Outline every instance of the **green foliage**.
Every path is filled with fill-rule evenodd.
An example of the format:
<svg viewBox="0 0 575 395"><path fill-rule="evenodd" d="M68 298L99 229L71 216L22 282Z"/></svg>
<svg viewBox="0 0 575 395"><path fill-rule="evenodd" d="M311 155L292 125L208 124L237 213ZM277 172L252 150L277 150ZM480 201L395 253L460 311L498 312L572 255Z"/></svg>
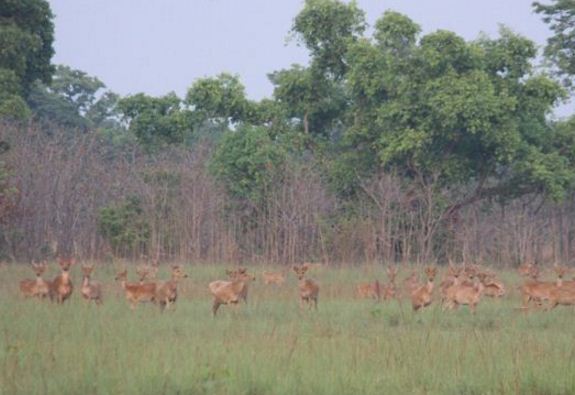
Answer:
<svg viewBox="0 0 575 395"><path fill-rule="evenodd" d="M181 110L181 100L173 93L157 98L140 93L135 95L120 99L118 103L118 109L123 116L129 123L129 129L136 137L139 143L149 152L157 150L167 144L182 144L188 134L192 133L194 122L190 112Z"/></svg>
<svg viewBox="0 0 575 395"><path fill-rule="evenodd" d="M140 199L134 196L131 196L121 203L111 205L104 208L100 211L99 220L99 229L101 234L110 244L115 254L122 256L127 256L132 255L136 252L141 252L145 251L150 235L150 228L144 213Z"/></svg>
<svg viewBox="0 0 575 395"><path fill-rule="evenodd" d="M47 1L43 0L3 0L0 4L0 69L12 70L17 75L25 96L36 79L48 84L54 71L50 62L54 53L53 46L54 35L53 16Z"/></svg>
<svg viewBox="0 0 575 395"><path fill-rule="evenodd" d="M325 78L313 69L295 65L288 69L275 72L268 75L269 79L274 85L274 98L285 110L286 117L300 119L301 130L308 134L319 136L329 136L337 120L343 115L346 104L345 95L341 84Z"/></svg>
<svg viewBox="0 0 575 395"><path fill-rule="evenodd" d="M491 40L484 38L469 44L452 32L440 31L424 36L417 45L413 39L419 28L404 17L387 13L378 24L376 45L361 40L350 48L348 82L353 102L354 123L347 131L345 140L350 150L361 151L356 155L379 159L370 161L372 168L365 169L368 174L381 167L396 171L425 185L435 182L438 187L474 186L474 192L465 199L469 202L488 196L516 196L529 192L546 192L557 198L562 197L573 183L573 161L553 149L544 147L540 142L552 138L553 132L547 125L546 118L553 106L563 95L561 88L548 77L531 74L531 63L536 53L534 43L503 28L499 39Z"/></svg>
<svg viewBox="0 0 575 395"><path fill-rule="evenodd" d="M263 202L267 192L280 180L282 166L286 159L286 153L283 147L272 140L265 128L245 125L236 131L229 131L223 137L214 154L210 164L210 168L214 175L224 186L231 197L240 200L247 200L257 205Z"/></svg>
<svg viewBox="0 0 575 395"><path fill-rule="evenodd" d="M28 101L34 113L41 121L54 123L66 127L84 129L105 127L118 129L120 128L116 106L119 96L110 91L102 92L106 87L98 78L90 76L79 70L75 70L65 66L59 65L50 84L36 83L31 90Z"/></svg>
<svg viewBox="0 0 575 395"><path fill-rule="evenodd" d="M573 27L575 24L575 3L571 0L551 0L550 4L544 4L540 2L534 2L533 5L535 12L541 14L545 23L548 24L553 34L548 40L544 52L546 56L557 69L559 75L565 77L565 81L568 85L572 85L575 72L575 30Z"/></svg>
<svg viewBox="0 0 575 395"><path fill-rule="evenodd" d="M193 110L202 115L202 118L226 125L230 122L235 123L245 119L249 111L249 104L245 96L245 89L237 76L223 73L213 78L206 78L195 81L188 91L186 98L186 104L192 106Z"/></svg>
<svg viewBox="0 0 575 395"><path fill-rule="evenodd" d="M349 45L361 35L365 28L364 12L358 8L355 0L347 3L337 0L306 0L304 7L296 17L291 31L298 36L311 53L313 65L323 72L329 73L337 79L343 77L347 69L345 58Z"/></svg>

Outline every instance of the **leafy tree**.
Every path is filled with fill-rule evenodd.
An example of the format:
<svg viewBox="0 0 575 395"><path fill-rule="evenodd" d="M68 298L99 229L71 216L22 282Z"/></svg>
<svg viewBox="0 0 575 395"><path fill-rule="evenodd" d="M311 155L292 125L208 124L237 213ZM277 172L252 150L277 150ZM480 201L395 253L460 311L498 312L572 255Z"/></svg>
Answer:
<svg viewBox="0 0 575 395"><path fill-rule="evenodd" d="M167 144L182 144L185 140L187 134L191 133L194 123L191 112L181 110L181 100L173 93L157 98L141 93L120 99L118 103L118 110L129 123L129 129L136 137L139 143L149 151L153 151L158 149Z"/></svg>
<svg viewBox="0 0 575 395"><path fill-rule="evenodd" d="M447 214L474 201L488 197L512 197L531 192L545 192L556 198L561 198L573 181L573 162L552 145L555 132L546 122L546 116L563 93L560 87L546 76L531 74L531 62L537 53L531 41L503 29L500 38L493 40L483 38L469 44L452 32L438 31L414 41L419 28L406 18L389 12L376 25L375 42L359 41L349 49L348 84L353 101L353 123L345 135L350 153L339 158L360 169L351 169L343 163L335 167L355 175L369 174L379 168L394 170L426 187L446 188L462 191L446 208Z"/></svg>
<svg viewBox="0 0 575 395"><path fill-rule="evenodd" d="M58 65L50 86L39 82L32 89L29 98L29 103L34 113L40 120L52 122L63 126L84 129L104 127L112 127L119 128L118 117L116 106L119 96L110 91L101 92L105 89L105 84L95 77L90 76L83 71L72 69L68 66Z"/></svg>
<svg viewBox="0 0 575 395"><path fill-rule="evenodd" d="M559 75L565 77L565 81L568 85L572 85L572 80L575 73L575 3L571 0L551 0L551 4L544 4L540 2L534 2L533 6L536 13L542 14L544 23L548 24L553 34L548 40L544 52L546 56L556 67Z"/></svg>
<svg viewBox="0 0 575 395"><path fill-rule="evenodd" d="M99 222L99 230L103 237L109 242L115 253L124 256L138 252L145 251L150 235L150 229L145 217L141 202L138 197L132 196L127 198L123 202L105 207L100 211Z"/></svg>
<svg viewBox="0 0 575 395"><path fill-rule="evenodd" d="M289 69L279 71L269 74L269 79L274 85L274 99L283 106L287 117L299 119L306 135L312 134L318 136L328 136L337 120L343 113L346 103L344 92L341 84L327 79L321 75L317 75L311 68L305 68L295 64Z"/></svg>
<svg viewBox="0 0 575 395"><path fill-rule="evenodd" d="M316 68L322 73L328 73L336 79L343 77L347 70L346 57L348 46L360 37L365 28L364 12L358 8L356 2L352 1L347 4L338 0L306 0L304 7L300 13L295 18L292 32L301 39L304 44L310 51L312 58L312 67Z"/></svg>
<svg viewBox="0 0 575 395"><path fill-rule="evenodd" d="M185 102L188 105L205 120L209 120L216 123L227 127L231 123L236 123L246 119L249 113L249 109L250 105L245 96L245 89L238 77L226 73L222 73L215 77L211 78L205 78L195 81L189 89L187 93Z"/></svg>
<svg viewBox="0 0 575 395"><path fill-rule="evenodd" d="M210 165L211 171L224 186L231 197L240 201L248 201L256 205L260 205L264 202L266 194L280 178L282 165L286 159L286 152L283 147L272 140L265 127L243 125L236 131L229 131L224 135L213 156Z"/></svg>
<svg viewBox="0 0 575 395"><path fill-rule="evenodd" d="M22 88L25 95L36 80L49 83L54 70L50 62L54 53L53 46L54 35L53 16L47 1L43 0L3 0L0 4L0 49L0 69L12 70L17 75Z"/></svg>
<svg viewBox="0 0 575 395"><path fill-rule="evenodd" d="M53 73L53 68L50 62L54 52L53 47L53 16L47 2L43 0L5 0L0 3L0 117L20 120L28 118L31 112L25 102L31 87L37 81L49 82Z"/></svg>

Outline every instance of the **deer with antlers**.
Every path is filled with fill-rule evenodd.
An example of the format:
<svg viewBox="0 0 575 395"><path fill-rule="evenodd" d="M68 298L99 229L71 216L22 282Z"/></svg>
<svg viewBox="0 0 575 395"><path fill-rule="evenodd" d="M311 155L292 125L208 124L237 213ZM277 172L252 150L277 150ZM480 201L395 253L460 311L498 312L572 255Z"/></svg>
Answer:
<svg viewBox="0 0 575 395"><path fill-rule="evenodd" d="M432 296L434 285L434 280L437 270L435 266L430 266L425 269L425 273L427 278L426 284L420 286L411 293L411 298L413 310L417 311L421 308L426 307L430 305L432 301Z"/></svg>
<svg viewBox="0 0 575 395"><path fill-rule="evenodd" d="M178 294L178 284L180 280L189 277L182 269L180 265L173 265L171 273L171 279L161 284L157 285L155 300L159 305L161 311L168 308L177 301Z"/></svg>
<svg viewBox="0 0 575 395"><path fill-rule="evenodd" d="M82 266L83 280L81 289L81 293L84 299L90 301L94 301L97 305L101 305L103 303L102 292L102 287L100 283L91 279L91 276L94 268L94 264L90 265L83 264Z"/></svg>
<svg viewBox="0 0 575 395"><path fill-rule="evenodd" d="M240 269L230 271L230 270L225 271L231 279L229 281L223 280L216 280L209 283L208 287L214 298L212 308L213 317L215 316L220 306L229 304L236 305L242 300L247 303L248 283L255 280L255 276L248 274L246 268L238 268Z"/></svg>
<svg viewBox="0 0 575 395"><path fill-rule="evenodd" d="M44 273L47 267L45 262L38 263L32 262L31 266L36 276L35 280L27 279L20 281L20 290L23 296L27 298L32 297L44 298L49 296L50 288L50 284L42 278L43 273Z"/></svg>
<svg viewBox="0 0 575 395"><path fill-rule="evenodd" d="M74 289L73 284L71 280L69 271L72 266L76 263L74 258L64 258L60 257L58 262L61 269L61 273L50 283L49 294L51 300L61 304L68 299L71 295Z"/></svg>
<svg viewBox="0 0 575 395"><path fill-rule="evenodd" d="M318 297L320 288L318 284L314 280L305 278L306 273L310 267L306 264L302 265L294 265L292 268L296 275L299 281L298 285L299 289L300 303L300 309L307 303L309 308L313 305L317 311Z"/></svg>

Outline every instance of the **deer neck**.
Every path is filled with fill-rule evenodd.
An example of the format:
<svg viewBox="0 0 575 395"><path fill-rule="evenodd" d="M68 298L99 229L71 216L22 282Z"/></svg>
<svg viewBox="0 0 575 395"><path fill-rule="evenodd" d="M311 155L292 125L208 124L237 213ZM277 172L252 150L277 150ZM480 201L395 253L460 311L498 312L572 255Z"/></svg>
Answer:
<svg viewBox="0 0 575 395"><path fill-rule="evenodd" d="M432 280L428 280L426 286L427 291L430 293L433 291L434 283L434 281Z"/></svg>
<svg viewBox="0 0 575 395"><path fill-rule="evenodd" d="M65 283L69 283L70 279L69 272L67 271L62 271L61 276L62 282Z"/></svg>
<svg viewBox="0 0 575 395"><path fill-rule="evenodd" d="M88 276L84 276L83 279L83 287L88 287L90 283L90 277Z"/></svg>

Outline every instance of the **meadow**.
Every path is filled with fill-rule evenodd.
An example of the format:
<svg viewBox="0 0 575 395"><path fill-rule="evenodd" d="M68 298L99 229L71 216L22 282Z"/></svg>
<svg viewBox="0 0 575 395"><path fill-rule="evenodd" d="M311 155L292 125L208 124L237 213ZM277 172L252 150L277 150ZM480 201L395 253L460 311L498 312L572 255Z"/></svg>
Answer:
<svg viewBox="0 0 575 395"><path fill-rule="evenodd" d="M264 285L259 277L262 270L274 270L267 267L248 267L258 278L250 287L247 305L221 307L215 319L211 313L211 296L206 285L212 280L225 278L225 265L184 265L189 277L180 283L178 301L174 310L162 313L154 304L141 304L132 312L114 276L119 267L98 264L93 277L104 284L104 304L100 307L82 300L79 291L81 276L78 266L71 269L75 290L70 300L61 306L49 302L22 298L17 282L34 275L26 265L3 265L0 271L0 394L315 394L575 394L575 315L572 307L525 313L518 310L520 299L515 287L522 281L511 269L501 275L511 293L502 299L482 299L474 316L465 307L455 311L442 311L436 298L430 306L414 314L408 300L380 302L354 298L354 284L375 278L385 279L384 268L377 266L321 268L310 274L321 286L318 311L301 310L298 305L297 282L292 272L283 286ZM169 278L168 266L160 268L159 278ZM52 263L46 278L52 279L58 272ZM408 272L403 270L398 277L399 282ZM137 280L130 266L130 280Z"/></svg>

